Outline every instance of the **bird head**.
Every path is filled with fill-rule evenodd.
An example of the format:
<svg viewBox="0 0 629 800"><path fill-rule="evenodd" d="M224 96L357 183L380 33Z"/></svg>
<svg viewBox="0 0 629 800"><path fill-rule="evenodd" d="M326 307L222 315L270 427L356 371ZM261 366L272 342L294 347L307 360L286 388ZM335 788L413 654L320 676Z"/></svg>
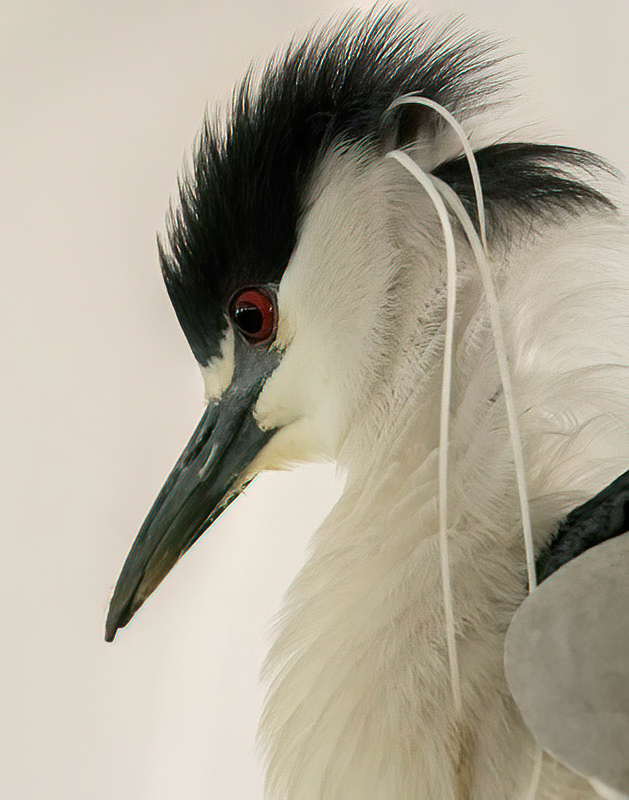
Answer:
<svg viewBox="0 0 629 800"><path fill-rule="evenodd" d="M207 410L148 515L123 568L110 605L105 638L112 640L185 552L261 469L278 468L304 460L337 458L344 440L389 366L412 300L420 306L441 282L429 264L410 282L402 256L404 232L391 220L417 191L384 157L390 147L409 143L428 170L441 161L448 138L439 124L422 110L386 114L391 103L404 94L419 91L464 117L485 98L471 72L487 70L488 43L477 37L464 39L447 29L437 37L428 25L409 25L400 11L348 16L339 27L310 35L268 64L256 81L251 70L234 95L226 124L207 119L198 140L193 170L181 180L179 209L171 213L168 244L159 248L167 291L204 378Z"/></svg>
<svg viewBox="0 0 629 800"><path fill-rule="evenodd" d="M197 143L193 167L181 180L178 208L170 213L168 242L159 244L164 280L179 321L204 377L208 408L148 514L123 568L110 605L105 637L111 642L184 553L260 471L316 459L338 459L352 434L378 422L370 411L388 404L409 353L424 355L444 316L444 265L442 236L433 207L412 179L385 155L393 148L404 148L423 169L449 180L470 209L474 202L468 168L442 119L423 106L391 106L403 96L414 93L435 102L464 122L486 109L497 86L493 46L486 38L408 21L399 9L346 16L340 25L310 34L270 61L257 78L252 69L234 94L226 121L206 120ZM544 194L561 199L561 185L542 166L536 150L503 152L498 145L484 160L486 182L498 201L543 203Z"/></svg>

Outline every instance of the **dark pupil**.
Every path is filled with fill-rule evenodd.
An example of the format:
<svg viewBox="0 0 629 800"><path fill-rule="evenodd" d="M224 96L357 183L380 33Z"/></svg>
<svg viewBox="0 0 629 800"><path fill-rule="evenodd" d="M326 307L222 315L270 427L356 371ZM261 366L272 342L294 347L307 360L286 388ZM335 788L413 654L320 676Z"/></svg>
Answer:
<svg viewBox="0 0 629 800"><path fill-rule="evenodd" d="M252 335L258 333L262 327L263 323L263 315L258 307L251 305L247 305L236 309L235 314L235 320L238 325L244 332Z"/></svg>

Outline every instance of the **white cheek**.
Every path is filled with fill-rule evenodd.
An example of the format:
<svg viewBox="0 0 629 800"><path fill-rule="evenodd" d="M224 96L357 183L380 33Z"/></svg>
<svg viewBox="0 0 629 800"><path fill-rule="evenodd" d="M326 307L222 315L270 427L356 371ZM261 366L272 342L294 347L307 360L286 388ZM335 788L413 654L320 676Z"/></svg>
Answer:
<svg viewBox="0 0 629 800"><path fill-rule="evenodd" d="M357 429L359 419L373 403L373 395L389 378L383 373L383 364L392 364L390 352L398 353L398 340L413 344L419 318L434 300L435 288L440 282L441 268L439 258L433 258L434 242L442 242L427 222L435 219L424 196L418 193L415 186L384 162L365 168L350 161L339 163L333 179L318 195L303 223L300 238L278 290L279 322L276 345L285 355L266 383L253 411L260 428L278 430L255 462L258 469L276 469L301 461L337 458L350 428ZM410 277L402 267L410 257L418 265ZM404 214L389 205L392 186ZM391 225L392 218L409 220L404 226ZM408 251L400 252L399 240L409 244Z"/></svg>
<svg viewBox="0 0 629 800"><path fill-rule="evenodd" d="M232 328L228 327L224 336L221 342L221 354L211 359L207 366L201 367L201 371L205 389L205 395L206 401L220 398L231 382L234 369L234 336Z"/></svg>
<svg viewBox="0 0 629 800"><path fill-rule="evenodd" d="M264 468L276 468L283 459L286 463L321 458L335 458L361 390L361 378L368 355L369 332L373 325L373 309L378 308L387 270L377 270L386 261L374 241L374 232L381 220L376 192L369 176L358 173L351 165L334 186L330 185L321 193L305 221L299 243L281 283L278 294L279 325L276 343L285 353L278 367L268 380L256 404L254 416L261 428L281 428L264 451ZM374 279L374 270L383 272L382 279Z"/></svg>
<svg viewBox="0 0 629 800"><path fill-rule="evenodd" d="M289 370L284 374L277 373L277 383L271 378L259 399L254 410L254 417L261 429L277 429L276 433L253 464L253 471L283 469L308 461L333 460L337 458L342 438L341 433L344 427L344 416L339 412L334 391L326 393L321 386L307 380L303 374L297 376L297 382L293 383L291 378L294 373L289 364Z"/></svg>
<svg viewBox="0 0 629 800"><path fill-rule="evenodd" d="M336 390L336 381L323 379L330 364L323 363L321 348L308 347L304 337L298 341L287 351L277 370L269 379L255 406L254 417L261 429L280 429L265 450L265 468L277 468L288 464L315 459L336 457L343 427L343 416L339 411L342 407Z"/></svg>

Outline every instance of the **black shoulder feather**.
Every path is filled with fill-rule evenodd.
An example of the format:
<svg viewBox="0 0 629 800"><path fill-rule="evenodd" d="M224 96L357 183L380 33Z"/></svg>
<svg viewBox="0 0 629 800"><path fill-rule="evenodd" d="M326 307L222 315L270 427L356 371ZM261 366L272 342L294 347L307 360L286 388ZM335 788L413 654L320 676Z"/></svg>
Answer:
<svg viewBox="0 0 629 800"><path fill-rule="evenodd" d="M604 195L586 181L605 173L618 177L614 169L604 160L589 152L564 146L514 142L493 144L475 152L491 234L508 236L509 231L502 230L506 220L514 221L514 215L530 217L554 217L559 211L575 213L588 209L614 210L614 204ZM477 215L474 188L466 158L458 158L439 165L432 173L451 186L461 199L472 219L476 220Z"/></svg>

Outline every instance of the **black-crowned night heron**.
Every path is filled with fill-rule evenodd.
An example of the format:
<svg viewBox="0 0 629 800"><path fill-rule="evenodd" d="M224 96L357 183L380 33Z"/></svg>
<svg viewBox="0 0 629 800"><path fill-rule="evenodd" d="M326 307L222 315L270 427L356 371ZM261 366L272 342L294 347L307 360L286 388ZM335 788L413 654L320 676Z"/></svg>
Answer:
<svg viewBox="0 0 629 800"><path fill-rule="evenodd" d="M506 683L503 662L505 632L535 579L534 556L548 573L590 545L623 531L614 481L626 469L629 450L629 273L623 264L624 232L612 204L589 183L605 166L589 153L561 147L517 142L476 143L482 114L496 108L497 58L487 39L407 21L399 11L355 15L296 44L268 65L257 81L251 72L236 92L226 123L208 122L200 135L192 174L185 178L161 258L168 293L205 380L208 408L145 521L116 586L107 623L107 639L113 639L184 553L258 472L313 459L337 459L348 472L345 493L315 536L309 560L289 591L278 636L268 660L270 692L261 728L268 752L268 796L290 800L485 800L594 797L590 783L540 751L524 724ZM475 158L459 123L475 136Z"/></svg>

